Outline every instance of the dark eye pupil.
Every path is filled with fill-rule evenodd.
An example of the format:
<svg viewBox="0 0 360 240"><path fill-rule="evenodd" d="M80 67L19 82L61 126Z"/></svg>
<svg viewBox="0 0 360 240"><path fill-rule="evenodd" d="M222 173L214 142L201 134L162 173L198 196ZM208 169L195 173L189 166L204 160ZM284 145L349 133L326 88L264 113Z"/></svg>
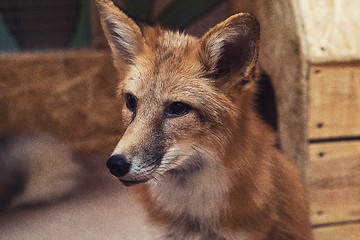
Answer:
<svg viewBox="0 0 360 240"><path fill-rule="evenodd" d="M137 111L136 110L137 104L136 98L131 94L126 94L126 105L129 110L133 112Z"/></svg>
<svg viewBox="0 0 360 240"><path fill-rule="evenodd" d="M167 108L165 112L168 117L177 117L185 115L189 112L191 108L190 107L188 104L181 102L172 102L168 108Z"/></svg>

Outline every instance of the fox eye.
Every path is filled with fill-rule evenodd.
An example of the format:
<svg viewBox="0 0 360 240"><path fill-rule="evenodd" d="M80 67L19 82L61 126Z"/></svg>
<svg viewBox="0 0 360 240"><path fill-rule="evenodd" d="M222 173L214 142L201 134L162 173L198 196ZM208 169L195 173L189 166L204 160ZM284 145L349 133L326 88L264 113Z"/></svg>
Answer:
<svg viewBox="0 0 360 240"><path fill-rule="evenodd" d="M169 118L179 117L185 115L190 112L191 108L188 104L181 102L172 102L165 110L165 116Z"/></svg>
<svg viewBox="0 0 360 240"><path fill-rule="evenodd" d="M135 112L137 107L137 102L136 97L129 93L128 92L125 96L126 103L126 107L132 112Z"/></svg>

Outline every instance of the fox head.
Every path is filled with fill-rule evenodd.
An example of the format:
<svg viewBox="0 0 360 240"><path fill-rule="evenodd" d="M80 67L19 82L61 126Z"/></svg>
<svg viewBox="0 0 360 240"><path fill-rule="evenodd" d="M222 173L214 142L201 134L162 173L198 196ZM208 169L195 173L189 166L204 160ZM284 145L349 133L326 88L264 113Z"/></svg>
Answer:
<svg viewBox="0 0 360 240"><path fill-rule="evenodd" d="M248 109L251 108L254 89L254 67L258 56L259 24L252 15L245 13L234 15L211 29L201 39L181 33L165 30L158 26L141 26L137 24L108 0L97 0L103 28L113 54L115 66L118 70L120 78L118 92L122 105L122 121L125 131L107 163L110 171L126 185L130 185L154 179L167 174L185 174L200 170L210 161L225 161L228 149L241 129L246 128L242 119L249 118Z"/></svg>

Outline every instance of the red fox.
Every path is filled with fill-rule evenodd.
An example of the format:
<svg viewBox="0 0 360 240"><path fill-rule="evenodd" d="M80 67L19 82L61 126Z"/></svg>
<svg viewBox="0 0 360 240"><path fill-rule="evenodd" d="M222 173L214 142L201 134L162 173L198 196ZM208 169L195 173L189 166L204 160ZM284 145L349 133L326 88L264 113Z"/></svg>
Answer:
<svg viewBox="0 0 360 240"><path fill-rule="evenodd" d="M122 104L122 120L125 131L106 164L110 171L126 186L133 186L151 221L164 227L162 239L190 239L293 240L308 240L312 238L307 199L302 180L294 165L276 149L274 133L258 116L254 104L256 89L256 66L259 42L259 23L250 13L239 13L212 28L200 39L183 33L166 30L158 26L140 26L108 0L97 0L103 28L113 54L115 66L118 70L120 79L118 91Z"/></svg>

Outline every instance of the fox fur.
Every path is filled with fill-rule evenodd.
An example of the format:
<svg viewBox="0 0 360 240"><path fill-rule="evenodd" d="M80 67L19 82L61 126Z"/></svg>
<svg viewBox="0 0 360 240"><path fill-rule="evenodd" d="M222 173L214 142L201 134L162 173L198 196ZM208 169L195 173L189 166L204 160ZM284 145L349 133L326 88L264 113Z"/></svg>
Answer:
<svg viewBox="0 0 360 240"><path fill-rule="evenodd" d="M187 239L298 240L312 240L307 198L301 177L293 163L276 149L274 133L260 118L256 112L254 101L256 90L256 65L259 43L259 24L251 14L239 13L212 28L200 39L178 32L173 32L157 26L140 26L115 6L111 0L97 0L103 28L113 54L115 66L118 70L120 81L118 91L122 103L122 120L125 131L111 156L121 156L128 166L122 173L110 169L126 185L133 185L151 221L164 227L163 239Z"/></svg>

